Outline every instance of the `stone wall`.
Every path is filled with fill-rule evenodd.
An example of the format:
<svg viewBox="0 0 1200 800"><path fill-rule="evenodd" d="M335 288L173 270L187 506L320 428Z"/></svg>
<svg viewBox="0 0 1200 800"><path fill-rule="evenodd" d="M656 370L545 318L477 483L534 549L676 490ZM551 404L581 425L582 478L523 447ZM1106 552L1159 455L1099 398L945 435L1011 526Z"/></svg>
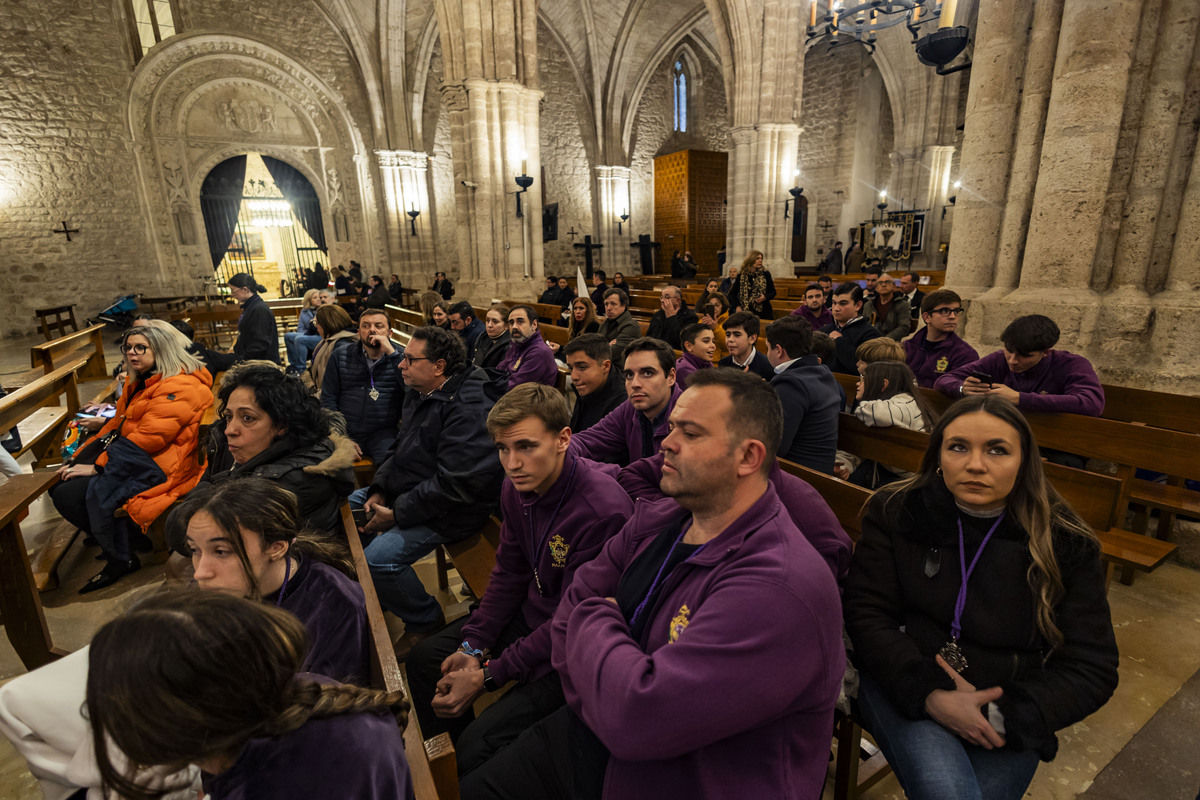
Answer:
<svg viewBox="0 0 1200 800"><path fill-rule="evenodd" d="M50 0L34 3L6 3L0 21L0 143L0 333L17 337L34 329L33 308L78 303L77 317L91 316L121 294L139 291L147 278L156 274L134 182L128 179L135 169L125 130L125 96L132 68L121 38L122 29L112 0ZM81 230L68 243L62 234L50 233L64 221Z"/></svg>
<svg viewBox="0 0 1200 800"><path fill-rule="evenodd" d="M545 243L543 261L546 274L567 275L574 281L577 270L585 267L584 250L572 246L588 234L597 237L593 213L593 195L595 159L594 146L595 137L590 125L591 113L586 104L586 98L564 53L556 40L548 34L544 25L538 25L539 86L545 95L541 105L540 130L544 204L558 204L558 240ZM530 219L533 235L541 236L541 219ZM603 265L603 249L595 265L598 269ZM566 232L572 228L579 234L574 240ZM608 248L614 247L614 242L602 242Z"/></svg>
<svg viewBox="0 0 1200 800"><path fill-rule="evenodd" d="M450 122L445 100L440 90L443 68L441 48L439 43L434 49L425 92L425 119L424 130L427 141L432 139L432 147L428 148L430 155L431 197L434 207L435 249L438 268L454 281L461 275L458 251L456 228L457 211L455 193L455 182L451 146ZM426 285L433 283L431 275Z"/></svg>

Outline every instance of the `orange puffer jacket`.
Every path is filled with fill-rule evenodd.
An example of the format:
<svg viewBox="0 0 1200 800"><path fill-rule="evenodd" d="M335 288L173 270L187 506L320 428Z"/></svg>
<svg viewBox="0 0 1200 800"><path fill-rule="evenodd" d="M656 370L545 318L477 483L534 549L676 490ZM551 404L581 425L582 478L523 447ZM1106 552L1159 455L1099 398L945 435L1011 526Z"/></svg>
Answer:
<svg viewBox="0 0 1200 800"><path fill-rule="evenodd" d="M132 497L123 507L143 531L176 500L194 488L203 473L203 466L197 457L200 423L204 412L212 403L212 376L202 368L193 373L180 374L167 378L154 374L144 382L141 390L134 394L134 381L127 381L116 408L116 413L95 436L103 437L119 427L121 436L144 450L168 477L167 481ZM96 459L96 467L102 467L107 461L107 452Z"/></svg>

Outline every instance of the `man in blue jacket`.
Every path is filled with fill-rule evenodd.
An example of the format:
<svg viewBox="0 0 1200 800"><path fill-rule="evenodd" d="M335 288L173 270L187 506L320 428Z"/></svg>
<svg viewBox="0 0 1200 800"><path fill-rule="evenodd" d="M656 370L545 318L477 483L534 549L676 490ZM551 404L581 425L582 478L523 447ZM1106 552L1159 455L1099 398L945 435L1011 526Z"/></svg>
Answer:
<svg viewBox="0 0 1200 800"><path fill-rule="evenodd" d="M467 350L468 361L473 362L477 343L485 330L484 324L476 317L472 306L467 301L460 301L449 308L448 315L451 330L458 332L463 339Z"/></svg>
<svg viewBox="0 0 1200 800"><path fill-rule="evenodd" d="M342 413L346 420L348 436L354 441L358 450L356 457L367 455L377 465L384 461L394 440L403 400L403 387L397 368L405 349L390 339L390 321L383 309L365 309L360 316L357 342L335 349L330 357L322 383L321 402L324 407Z"/></svg>
<svg viewBox="0 0 1200 800"><path fill-rule="evenodd" d="M768 357L776 373L771 382L780 397L784 418L783 434L779 448L781 458L833 475L837 444L838 416L842 401L838 384L832 373L812 351L812 330L808 323L798 317L787 317L771 323L767 328Z"/></svg>

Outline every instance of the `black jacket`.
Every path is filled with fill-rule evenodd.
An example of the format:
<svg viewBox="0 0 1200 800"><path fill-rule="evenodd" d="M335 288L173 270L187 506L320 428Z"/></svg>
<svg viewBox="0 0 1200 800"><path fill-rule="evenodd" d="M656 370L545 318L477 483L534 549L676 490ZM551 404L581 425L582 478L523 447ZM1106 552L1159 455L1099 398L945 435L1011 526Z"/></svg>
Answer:
<svg viewBox="0 0 1200 800"><path fill-rule="evenodd" d="M773 310L770 302L776 297L776 291L771 273L764 269L765 283L765 289L763 293L765 299L759 308L751 307L742 308L741 299L741 282L744 276L741 272L734 280L727 295L734 311L745 310L754 313L761 318L769 321L773 319Z"/></svg>
<svg viewBox="0 0 1200 800"><path fill-rule="evenodd" d="M775 376L774 370L765 354L756 349L753 357L750 363L743 371L748 371L758 375L770 383ZM732 367L736 369L743 369L735 364L732 356L727 356L718 362L718 367Z"/></svg>
<svg viewBox="0 0 1200 800"><path fill-rule="evenodd" d="M345 346L336 348L330 356L322 382L321 397L322 406L333 411L340 411L345 418L349 436L361 445L365 440L381 433L392 437L399 419L405 389L398 367L404 348L393 341L394 353L383 356L371 369L361 342L353 342ZM372 400L370 394L373 387L378 393L378 399Z"/></svg>
<svg viewBox="0 0 1200 800"><path fill-rule="evenodd" d="M216 485L249 476L262 477L280 485L297 495L301 520L318 532L335 533L341 530L340 503L354 490L354 447L352 441L340 433L331 433L329 437L305 445L288 433L258 455L241 465L235 465L228 450L224 419L211 427L207 446L208 464L201 480Z"/></svg>
<svg viewBox="0 0 1200 800"><path fill-rule="evenodd" d="M473 317L471 322L459 335L463 338L467 351L468 360L473 362L476 348L479 346L480 340L488 338L485 333L485 325L480 319Z"/></svg>
<svg viewBox="0 0 1200 800"><path fill-rule="evenodd" d="M778 457L832 475L837 448L838 415L843 402L839 385L830 370L820 363L816 355L807 355L795 361L784 371L774 375L770 382L780 397L783 411L784 428Z"/></svg>
<svg viewBox="0 0 1200 800"><path fill-rule="evenodd" d="M1118 656L1097 545L1080 536L1054 531L1053 547L1065 590L1055 606L1055 620L1065 642L1053 651L1036 626L1036 599L1026 576L1031 563L1027 534L1011 516L1006 516L985 550L969 580L959 645L969 663L962 676L980 690L1000 685L1004 694L996 704L1004 717L1008 749L1036 751L1044 761L1052 759L1057 749L1056 731L1080 721L1104 705L1116 687ZM844 593L845 620L858 667L880 683L899 710L911 719L925 719L924 700L935 689L953 690L954 684L933 658L950 637L949 629L961 583L958 536L959 512L951 492L940 482L895 498L885 512L886 488L869 500ZM975 554L993 520L961 515L966 553Z"/></svg>
<svg viewBox="0 0 1200 800"><path fill-rule="evenodd" d="M449 540L463 540L478 531L498 506L503 473L492 438L487 433L485 424L488 413L507 385L506 377L494 377L481 368L469 367L450 378L442 388L425 397L415 390L408 390L404 399L403 420L392 455L378 468L369 492L380 495L395 514L395 523L400 529L425 524Z"/></svg>
<svg viewBox="0 0 1200 800"><path fill-rule="evenodd" d="M454 296L455 292L452 283L448 278L440 281L436 281L431 285L430 289L439 293L444 299L448 301Z"/></svg>
<svg viewBox="0 0 1200 800"><path fill-rule="evenodd" d="M859 345L866 341L877 338L882 338L880 333L865 317L861 317L841 330L841 336L835 339L835 354L831 368L834 372L851 375L858 375L856 351ZM821 329L826 333L831 333L837 330L837 324L833 323Z"/></svg>
<svg viewBox="0 0 1200 800"><path fill-rule="evenodd" d="M624 379L622 374L615 366L611 366L606 384L598 390L585 397L579 395L577 390L572 387L576 400L570 419L569 426L574 434L592 426L627 399Z"/></svg>
<svg viewBox="0 0 1200 800"><path fill-rule="evenodd" d="M618 370L623 368L624 360L624 351L627 345L641 336L640 326L632 317L627 308L615 319L603 319L598 333L608 341L615 342L612 346L612 363Z"/></svg>
<svg viewBox="0 0 1200 800"><path fill-rule="evenodd" d="M501 336L494 340L487 336L485 330L485 334L476 340L473 358L473 364L478 367L493 369L497 368L500 362L504 359L511 344L511 337L507 330Z"/></svg>
<svg viewBox="0 0 1200 800"><path fill-rule="evenodd" d="M369 290L367 294L363 295L361 303L364 308L377 308L382 309L388 304L392 302L392 298L386 287L382 284Z"/></svg>
<svg viewBox="0 0 1200 800"><path fill-rule="evenodd" d="M603 282L594 288L590 295L590 298L598 311L602 314L603 312L603 296L609 287Z"/></svg>
<svg viewBox="0 0 1200 800"><path fill-rule="evenodd" d="M667 342L672 348L682 351L681 332L684 327L698 322L698 316L684 304L674 316L668 317L662 309L655 312L650 321L646 335Z"/></svg>
<svg viewBox="0 0 1200 800"><path fill-rule="evenodd" d="M398 281L387 284L387 290L394 304L401 305L403 300L402 283Z"/></svg>
<svg viewBox="0 0 1200 800"><path fill-rule="evenodd" d="M274 314L259 295L253 294L242 306L242 313L238 323L238 338L234 346L233 351L236 361L259 359L280 363L278 335Z"/></svg>

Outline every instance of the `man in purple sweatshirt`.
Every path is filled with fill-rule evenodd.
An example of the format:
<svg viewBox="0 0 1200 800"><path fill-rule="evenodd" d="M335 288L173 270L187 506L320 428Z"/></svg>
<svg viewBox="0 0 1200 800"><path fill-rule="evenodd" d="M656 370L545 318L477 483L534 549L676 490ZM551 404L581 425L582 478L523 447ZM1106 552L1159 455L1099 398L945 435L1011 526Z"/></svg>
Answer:
<svg viewBox="0 0 1200 800"><path fill-rule="evenodd" d="M924 388L933 388L937 379L959 367L978 360L978 352L956 334L963 312L961 297L953 290L941 289L923 297L920 313L925 325L912 336L902 342L907 364L916 376L918 385Z"/></svg>
<svg viewBox="0 0 1200 800"><path fill-rule="evenodd" d="M813 330L817 331L827 326L832 325L834 321L829 309L825 304L826 295L820 284L812 283L805 289L804 302L791 312L790 316L798 316L808 322Z"/></svg>
<svg viewBox="0 0 1200 800"><path fill-rule="evenodd" d="M617 482L587 461L569 452L568 406L560 392L538 384L525 384L504 395L489 413L487 424L507 476L500 495L504 522L489 585L477 609L416 646L407 663L413 705L426 738L447 731L455 742L459 773L466 776L531 725L561 707L564 701L561 684L550 662L550 619L578 567L592 559L632 514L633 503ZM517 684L476 719L470 707L483 692L495 690L512 681Z"/></svg>
<svg viewBox="0 0 1200 800"><path fill-rule="evenodd" d="M635 460L656 454L669 431L668 418L681 391L675 380L675 359L673 351L665 342L649 337L642 337L631 342L625 350L624 376L628 399L594 425L572 437L572 450L591 460L625 466Z"/></svg>
<svg viewBox="0 0 1200 800"><path fill-rule="evenodd" d="M510 390L521 384L533 382L553 387L557 381L558 369L554 354L543 340L538 329L537 313L531 306L517 305L510 310L508 320L511 344L505 357L496 367L501 370L507 370L509 374L508 386Z"/></svg>
<svg viewBox="0 0 1200 800"><path fill-rule="evenodd" d="M663 491L670 497L656 502L639 502L629 523L575 577L552 619L553 662L562 680L568 706L527 731L490 764L488 780L463 782L463 799L569 796L624 800L763 798L798 800L819 797L825 779L833 711L845 668L838 589L830 569L795 525L768 478L782 430L782 412L775 390L756 377L732 370L697 371L671 414L673 430L664 442Z"/></svg>

